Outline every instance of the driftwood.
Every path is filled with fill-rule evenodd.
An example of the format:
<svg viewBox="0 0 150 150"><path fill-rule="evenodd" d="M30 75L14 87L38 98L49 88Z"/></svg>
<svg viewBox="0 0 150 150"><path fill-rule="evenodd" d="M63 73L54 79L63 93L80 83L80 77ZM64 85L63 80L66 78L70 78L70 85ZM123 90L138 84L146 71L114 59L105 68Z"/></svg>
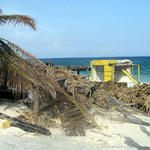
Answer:
<svg viewBox="0 0 150 150"><path fill-rule="evenodd" d="M62 88L63 86L64 88L64 84L67 78L65 77L59 77L61 78L56 78L56 80Z"/></svg>
<svg viewBox="0 0 150 150"><path fill-rule="evenodd" d="M81 84L77 84L79 85L75 85L75 88L82 88L80 89L89 88L93 88L95 86L93 85Z"/></svg>
<svg viewBox="0 0 150 150"><path fill-rule="evenodd" d="M20 100L15 99L11 100L13 99L1 98L0 97L0 102L4 102L17 103L26 102L28 100L26 99L18 99Z"/></svg>
<svg viewBox="0 0 150 150"><path fill-rule="evenodd" d="M124 103L129 105L139 110L139 111L146 112L148 114L150 114L150 84L143 84L141 85L128 88L125 85L121 84L114 84L110 82L106 82L108 83L102 83L99 88L99 90L102 90L106 92L106 93L114 98L118 99L118 100L123 102Z"/></svg>
<svg viewBox="0 0 150 150"><path fill-rule="evenodd" d="M11 122L11 126L13 126L23 129L25 131L31 132L38 133L45 135L51 135L50 131L48 129L38 126L38 125L23 121L14 117L12 117L2 113L0 113L0 119L5 119Z"/></svg>

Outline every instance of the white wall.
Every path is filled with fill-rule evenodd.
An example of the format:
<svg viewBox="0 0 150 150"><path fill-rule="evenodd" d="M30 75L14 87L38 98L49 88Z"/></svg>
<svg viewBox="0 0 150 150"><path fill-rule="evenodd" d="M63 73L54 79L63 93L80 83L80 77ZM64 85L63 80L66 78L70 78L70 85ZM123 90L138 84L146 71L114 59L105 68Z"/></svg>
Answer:
<svg viewBox="0 0 150 150"><path fill-rule="evenodd" d="M123 82L127 83L128 88L129 86L133 86L135 84L120 70L124 70L127 71L132 77L133 75L133 67L131 66L116 66L115 69L115 73L114 78L115 76L114 81L117 82L121 82L119 83Z"/></svg>
<svg viewBox="0 0 150 150"><path fill-rule="evenodd" d="M93 81L100 81L98 82L103 81L104 81L104 66L93 66Z"/></svg>
<svg viewBox="0 0 150 150"><path fill-rule="evenodd" d="M115 76L114 81L117 82L131 82L131 80L120 70L125 70L126 71L132 76L133 75L132 71L132 67L128 66L122 66L124 67L118 66L115 67L115 71L114 78Z"/></svg>

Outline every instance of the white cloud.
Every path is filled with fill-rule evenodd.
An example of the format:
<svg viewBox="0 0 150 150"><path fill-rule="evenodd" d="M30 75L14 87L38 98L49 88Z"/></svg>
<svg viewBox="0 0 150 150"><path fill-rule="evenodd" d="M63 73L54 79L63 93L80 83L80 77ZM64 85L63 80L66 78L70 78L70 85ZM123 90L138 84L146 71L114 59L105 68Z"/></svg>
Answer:
<svg viewBox="0 0 150 150"><path fill-rule="evenodd" d="M59 45L57 41L55 41L53 47L54 45L54 49L58 50L62 50L62 46L61 48L60 43Z"/></svg>

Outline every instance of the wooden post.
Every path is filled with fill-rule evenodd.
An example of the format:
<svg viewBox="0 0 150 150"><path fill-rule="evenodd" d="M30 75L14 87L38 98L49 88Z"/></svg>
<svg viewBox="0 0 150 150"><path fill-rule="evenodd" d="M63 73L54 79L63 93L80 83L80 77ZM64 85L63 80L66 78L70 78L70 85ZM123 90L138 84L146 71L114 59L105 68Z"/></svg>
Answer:
<svg viewBox="0 0 150 150"><path fill-rule="evenodd" d="M112 76L112 81L114 84L114 79L115 69L114 65L112 65L112 73L111 78Z"/></svg>
<svg viewBox="0 0 150 150"><path fill-rule="evenodd" d="M138 66L138 84L140 84L140 64L136 65Z"/></svg>

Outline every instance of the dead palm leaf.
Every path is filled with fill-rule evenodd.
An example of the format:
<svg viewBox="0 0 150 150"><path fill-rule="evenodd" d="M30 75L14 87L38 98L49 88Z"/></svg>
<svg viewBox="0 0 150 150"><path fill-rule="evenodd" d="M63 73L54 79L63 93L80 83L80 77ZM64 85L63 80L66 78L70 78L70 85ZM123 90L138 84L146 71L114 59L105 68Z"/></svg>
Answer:
<svg viewBox="0 0 150 150"><path fill-rule="evenodd" d="M36 30L36 26L35 21L34 19L26 15L3 15L2 13L2 9L0 9L0 25L6 24L9 23L13 23L15 25L20 24L24 24L25 26L29 26L30 27L34 30Z"/></svg>
<svg viewBox="0 0 150 150"><path fill-rule="evenodd" d="M32 18L28 16L24 15L0 15L0 24L1 25L8 23L13 23L15 25L20 24L24 24L25 26L29 26L30 27L34 30L36 30L35 20ZM2 11L0 9L0 14L1 14Z"/></svg>
<svg viewBox="0 0 150 150"><path fill-rule="evenodd" d="M11 70L10 72L19 74L20 75L15 75L15 79L13 74L7 75L10 77L9 80L12 79L14 84L15 85L13 86L18 88L20 85L22 90L27 90L33 91L34 94L35 92L36 98L34 101L35 106L34 108L36 113L43 108L49 104L51 104L52 101L55 102L59 100L65 99L67 102L72 103L75 107L79 108L78 109L84 117L89 119L97 128L100 128L98 124L96 123L94 119L89 113L86 107L82 103L75 99L74 99L65 92L54 79L55 75L53 71L43 63L27 52L18 46L6 40L2 39L0 39L1 40L6 43L1 46L1 47L6 46L7 46L11 49L3 53L2 52L3 59L7 60L6 61L11 63L11 66L7 68L9 68L13 67L12 69L8 69L6 70ZM44 69L48 69L50 73L50 75L44 73ZM15 82L19 79L22 79L17 82ZM37 86L39 88L36 88L36 84ZM6 47L4 48L6 51ZM10 51L12 50L13 52Z"/></svg>

